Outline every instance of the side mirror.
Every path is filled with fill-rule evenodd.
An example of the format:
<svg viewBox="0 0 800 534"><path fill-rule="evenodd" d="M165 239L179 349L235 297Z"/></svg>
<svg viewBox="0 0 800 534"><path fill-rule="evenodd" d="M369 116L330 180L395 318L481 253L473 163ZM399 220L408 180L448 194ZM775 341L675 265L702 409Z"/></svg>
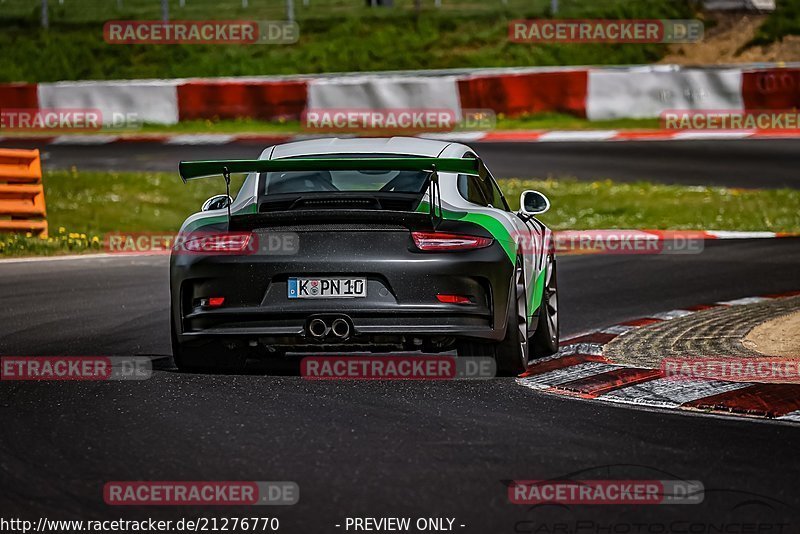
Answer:
<svg viewBox="0 0 800 534"><path fill-rule="evenodd" d="M531 190L526 190L521 194L520 201L520 208L519 215L532 216L544 213L550 209L550 203L547 197L543 194L537 191Z"/></svg>
<svg viewBox="0 0 800 534"><path fill-rule="evenodd" d="M206 211L223 209L227 207L233 200L230 196L226 195L215 195L204 202L202 206L201 211Z"/></svg>

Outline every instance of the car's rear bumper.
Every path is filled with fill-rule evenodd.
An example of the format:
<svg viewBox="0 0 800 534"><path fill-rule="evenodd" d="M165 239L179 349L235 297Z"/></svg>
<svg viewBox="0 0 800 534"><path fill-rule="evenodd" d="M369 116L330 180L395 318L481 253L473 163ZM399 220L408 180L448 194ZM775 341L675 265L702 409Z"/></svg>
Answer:
<svg viewBox="0 0 800 534"><path fill-rule="evenodd" d="M215 337L275 345L317 346L340 343L371 345L400 339L453 337L489 341L502 339L505 332L506 312L513 266L498 242L484 249L460 252L421 252L414 249L408 230L392 232L351 232L347 234L301 233L298 252L289 256L255 254L243 256L173 254L171 261L172 316L178 341L184 343L201 342ZM367 297L348 299L288 299L288 279L295 276L361 277L367 279ZM316 316L330 321L340 316L348 322L351 330L346 340L327 335L321 339L309 335L308 324ZM467 295L471 299L469 304L439 303L437 294ZM213 309L203 307L199 302L213 296L225 297L225 306Z"/></svg>

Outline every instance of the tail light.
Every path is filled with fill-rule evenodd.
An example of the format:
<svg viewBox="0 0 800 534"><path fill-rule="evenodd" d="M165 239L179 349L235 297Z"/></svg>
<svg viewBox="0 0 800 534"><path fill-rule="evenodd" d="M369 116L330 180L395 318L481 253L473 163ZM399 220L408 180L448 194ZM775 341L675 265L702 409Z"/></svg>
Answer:
<svg viewBox="0 0 800 534"><path fill-rule="evenodd" d="M437 300L442 303L459 304L470 304L471 302L470 298L466 296L461 295L443 294L437 294Z"/></svg>
<svg viewBox="0 0 800 534"><path fill-rule="evenodd" d="M226 298L222 297L209 297L211 298L201 300L201 306L213 308L220 307L224 304Z"/></svg>
<svg viewBox="0 0 800 534"><path fill-rule="evenodd" d="M484 237L438 232L412 232L412 238L417 248L422 251L454 251L478 249L487 247L492 244L493 239Z"/></svg>
<svg viewBox="0 0 800 534"><path fill-rule="evenodd" d="M181 243L183 251L191 253L231 253L242 252L248 249L253 238L252 233L232 233L210 234L200 235L190 235L186 240Z"/></svg>

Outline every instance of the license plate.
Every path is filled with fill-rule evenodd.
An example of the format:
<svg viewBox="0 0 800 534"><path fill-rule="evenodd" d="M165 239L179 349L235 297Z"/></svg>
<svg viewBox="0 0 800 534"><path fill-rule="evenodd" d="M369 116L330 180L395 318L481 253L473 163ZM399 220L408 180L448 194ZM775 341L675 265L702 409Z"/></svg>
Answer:
<svg viewBox="0 0 800 534"><path fill-rule="evenodd" d="M297 298L362 298L366 297L366 279L360 278L289 278L288 283L288 298L292 299Z"/></svg>

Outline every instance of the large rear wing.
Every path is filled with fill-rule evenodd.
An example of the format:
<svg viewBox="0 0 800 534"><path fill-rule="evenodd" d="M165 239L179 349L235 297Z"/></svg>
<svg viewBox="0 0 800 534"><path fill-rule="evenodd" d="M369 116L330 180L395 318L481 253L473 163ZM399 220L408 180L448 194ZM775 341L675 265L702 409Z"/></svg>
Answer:
<svg viewBox="0 0 800 534"><path fill-rule="evenodd" d="M344 170L367 171L371 170L400 171L413 171L430 172L423 189L430 187L429 200L429 213L434 229L442 219L441 195L439 188L438 172L456 173L479 176L483 179L489 174L481 160L473 158L406 158L298 158L271 160L244 160L182 161L179 165L180 176L184 182L203 177L222 175L226 183L226 193L230 198L230 175L237 174L259 172L326 171ZM232 220L230 201L227 206L228 220Z"/></svg>
<svg viewBox="0 0 800 534"><path fill-rule="evenodd" d="M469 158L465 159L453 158L415 158L298 158L271 160L227 160L205 161L182 161L179 165L180 176L184 182L202 177L258 172L281 172L327 170L367 170L443 172L485 176L485 168L479 159Z"/></svg>

